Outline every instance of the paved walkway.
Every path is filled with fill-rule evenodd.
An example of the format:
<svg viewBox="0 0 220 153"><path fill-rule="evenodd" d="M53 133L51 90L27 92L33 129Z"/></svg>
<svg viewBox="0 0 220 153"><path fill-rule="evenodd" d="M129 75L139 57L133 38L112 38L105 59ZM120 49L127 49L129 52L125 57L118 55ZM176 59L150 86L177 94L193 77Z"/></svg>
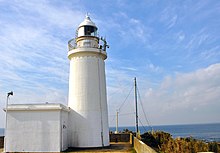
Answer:
<svg viewBox="0 0 220 153"><path fill-rule="evenodd" d="M111 142L109 147L101 148L95 148L83 149L73 148L66 151L66 152L81 153L89 153L94 152L103 153L101 152L106 153L131 153L133 150L132 145L128 142L119 142L117 143Z"/></svg>
<svg viewBox="0 0 220 153"><path fill-rule="evenodd" d="M116 143L112 142L114 143L111 142L109 147L101 148L95 148L83 149L73 148L69 149L66 151L64 152L73 153L90 153L94 152L103 153L131 153L133 150L132 145L128 142L120 142ZM0 148L0 153L4 151L2 150L4 149Z"/></svg>

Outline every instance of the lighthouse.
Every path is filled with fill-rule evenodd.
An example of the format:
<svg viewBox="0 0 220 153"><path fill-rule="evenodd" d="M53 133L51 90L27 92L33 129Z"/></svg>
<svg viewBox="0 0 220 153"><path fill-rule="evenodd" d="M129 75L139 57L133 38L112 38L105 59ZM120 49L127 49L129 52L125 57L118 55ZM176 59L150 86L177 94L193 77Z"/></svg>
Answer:
<svg viewBox="0 0 220 153"><path fill-rule="evenodd" d="M58 152L63 151L71 147L85 148L92 147L102 147L109 146L109 133L108 116L106 90L105 64L105 60L107 57L106 48L108 48L107 41L103 38L98 36L98 29L94 22L93 23L88 15L76 30L76 36L68 42L69 49L68 53L68 57L70 61L69 92L68 107L62 104L54 103L19 104L10 104L6 106L5 111L7 115L6 122L4 152Z"/></svg>
<svg viewBox="0 0 220 153"><path fill-rule="evenodd" d="M71 110L69 114L69 125L68 138L69 146L74 147L78 147L82 148L89 147L100 147L109 146L109 135L108 114L107 105L106 86L105 67L105 63L104 61L107 57L106 49L108 46L106 40L98 37L98 28L88 15L86 15L85 20L77 27L75 38L70 40L68 43L69 46L68 57L70 61L69 88L68 106L69 106Z"/></svg>

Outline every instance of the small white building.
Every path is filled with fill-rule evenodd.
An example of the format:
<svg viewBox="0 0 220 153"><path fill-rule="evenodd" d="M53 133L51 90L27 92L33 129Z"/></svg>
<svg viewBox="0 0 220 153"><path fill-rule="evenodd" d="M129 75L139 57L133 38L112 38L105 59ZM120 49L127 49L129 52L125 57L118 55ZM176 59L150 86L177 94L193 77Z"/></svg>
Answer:
<svg viewBox="0 0 220 153"><path fill-rule="evenodd" d="M69 108L61 104L13 104L8 106L7 113L7 126L5 144L6 145L5 152L59 152L68 148L68 140L67 136L68 126L68 116Z"/></svg>

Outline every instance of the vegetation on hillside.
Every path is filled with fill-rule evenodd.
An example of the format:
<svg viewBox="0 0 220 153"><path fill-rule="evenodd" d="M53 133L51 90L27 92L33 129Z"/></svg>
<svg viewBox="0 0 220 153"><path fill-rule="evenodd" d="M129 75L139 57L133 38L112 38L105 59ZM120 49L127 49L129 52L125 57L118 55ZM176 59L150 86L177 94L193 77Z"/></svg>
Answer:
<svg viewBox="0 0 220 153"><path fill-rule="evenodd" d="M209 151L220 153L220 147L217 142L209 142L209 143L199 140L197 140L191 137L185 138L175 138L177 139L172 138L172 135L168 133L160 131L156 131L158 132L147 132L141 135L141 138L143 142L154 149L158 152L163 153L193 153Z"/></svg>

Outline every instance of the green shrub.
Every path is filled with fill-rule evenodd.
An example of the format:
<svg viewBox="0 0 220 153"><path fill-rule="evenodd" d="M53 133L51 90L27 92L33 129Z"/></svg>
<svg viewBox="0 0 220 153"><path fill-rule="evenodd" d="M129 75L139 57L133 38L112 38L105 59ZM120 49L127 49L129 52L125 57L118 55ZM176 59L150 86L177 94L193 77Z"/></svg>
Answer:
<svg viewBox="0 0 220 153"><path fill-rule="evenodd" d="M148 145L153 148L157 151L161 153L193 153L209 151L216 152L220 152L220 148L217 142L213 142L207 143L203 141L194 139L193 137L181 138L179 138L173 139L171 134L161 131L158 131L154 132L147 132L141 135L142 141Z"/></svg>

